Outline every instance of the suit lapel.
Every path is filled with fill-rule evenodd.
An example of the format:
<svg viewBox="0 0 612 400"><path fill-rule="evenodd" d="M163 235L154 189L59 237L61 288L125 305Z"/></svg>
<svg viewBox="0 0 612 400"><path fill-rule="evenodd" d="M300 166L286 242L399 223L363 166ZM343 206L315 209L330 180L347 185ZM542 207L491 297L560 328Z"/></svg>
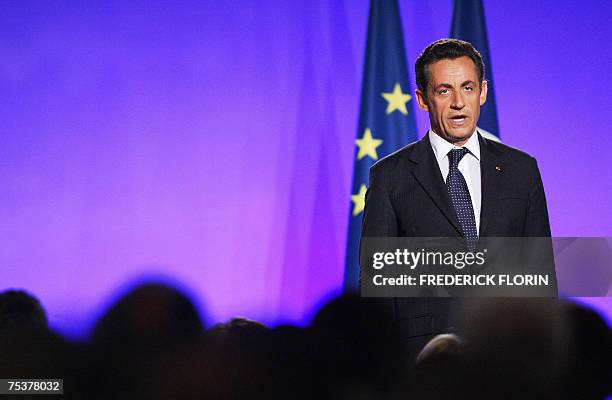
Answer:
<svg viewBox="0 0 612 400"><path fill-rule="evenodd" d="M500 153L495 149L483 138L479 134L479 140L481 155L481 160L480 164L481 172L481 214L479 236L486 236L488 225L493 218L493 214L499 201L499 196L501 184L501 178L503 174L503 166L500 160Z"/></svg>
<svg viewBox="0 0 612 400"><path fill-rule="evenodd" d="M452 207L447 188L434 155L429 139L427 135L417 143L410 155L410 160L416 164L412 172L416 179L450 223L455 229L460 236L462 233L455 211Z"/></svg>

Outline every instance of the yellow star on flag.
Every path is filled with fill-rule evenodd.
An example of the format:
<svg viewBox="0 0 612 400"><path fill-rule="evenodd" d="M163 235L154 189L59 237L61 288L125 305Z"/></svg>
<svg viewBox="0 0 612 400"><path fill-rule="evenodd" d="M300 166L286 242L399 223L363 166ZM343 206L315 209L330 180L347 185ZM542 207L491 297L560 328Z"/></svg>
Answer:
<svg viewBox="0 0 612 400"><path fill-rule="evenodd" d="M356 143L359 148L357 159L360 160L366 156L370 156L372 159L377 160L378 158L376 148L381 145L383 141L379 139L374 139L370 129L367 127L362 138L356 140Z"/></svg>
<svg viewBox="0 0 612 400"><path fill-rule="evenodd" d="M356 217L359 213L363 212L365 205L365 199L366 191L367 189L365 184L362 184L358 193L351 196L352 201L354 204L354 206L352 215Z"/></svg>
<svg viewBox="0 0 612 400"><path fill-rule="evenodd" d="M407 115L408 113L406 106L406 103L411 100L411 96L408 93L404 94L399 83L396 83L393 92L389 93L385 92L381 93L382 95L388 103L386 111L386 114L389 114L398 109L402 114Z"/></svg>

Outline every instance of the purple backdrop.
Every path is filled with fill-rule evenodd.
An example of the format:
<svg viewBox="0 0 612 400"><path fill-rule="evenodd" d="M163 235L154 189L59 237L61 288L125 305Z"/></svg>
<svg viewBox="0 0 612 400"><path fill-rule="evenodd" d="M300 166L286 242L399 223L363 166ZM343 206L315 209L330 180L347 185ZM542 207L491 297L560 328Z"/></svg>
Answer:
<svg viewBox="0 0 612 400"><path fill-rule="evenodd" d="M320 303L340 290L342 279L350 189L368 8L368 0L318 1L306 0L268 1L243 0L231 2L194 1L72 2L5 1L0 16L0 119L0 288L23 287L38 295L48 309L53 326L70 335L82 335L120 289L146 275L165 276L186 284L214 321L240 314L270 323L305 321ZM509 2L485 1L502 140L538 157L548 198L553 233L558 236L612 236L611 214L605 201L612 196L609 94L611 55L606 48L612 39L612 2L574 1ZM400 0L409 65L428 42L449 35L452 1ZM612 317L612 304L609 299L584 299ZM416 120L421 133L428 128L426 114L419 112Z"/></svg>

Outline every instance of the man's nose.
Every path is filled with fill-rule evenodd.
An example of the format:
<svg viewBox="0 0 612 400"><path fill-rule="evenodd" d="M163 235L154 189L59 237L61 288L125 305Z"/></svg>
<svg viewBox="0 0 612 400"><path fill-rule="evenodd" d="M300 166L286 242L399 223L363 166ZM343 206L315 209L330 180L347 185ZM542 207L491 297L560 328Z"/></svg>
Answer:
<svg viewBox="0 0 612 400"><path fill-rule="evenodd" d="M465 102L463 97L461 93L455 92L452 97L450 107L455 110L460 110L465 106Z"/></svg>

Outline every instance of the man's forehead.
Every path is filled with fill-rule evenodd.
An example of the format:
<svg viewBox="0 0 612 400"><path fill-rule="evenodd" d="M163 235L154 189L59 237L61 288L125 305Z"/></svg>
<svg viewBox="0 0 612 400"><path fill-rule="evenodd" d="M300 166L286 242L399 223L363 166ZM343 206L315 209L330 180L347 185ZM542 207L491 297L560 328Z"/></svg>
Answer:
<svg viewBox="0 0 612 400"><path fill-rule="evenodd" d="M444 83L458 83L460 84L466 81L478 82L478 76L476 66L472 60L468 57L464 56L453 59L447 59L439 60L429 65L428 68L430 84L435 86L436 85Z"/></svg>

